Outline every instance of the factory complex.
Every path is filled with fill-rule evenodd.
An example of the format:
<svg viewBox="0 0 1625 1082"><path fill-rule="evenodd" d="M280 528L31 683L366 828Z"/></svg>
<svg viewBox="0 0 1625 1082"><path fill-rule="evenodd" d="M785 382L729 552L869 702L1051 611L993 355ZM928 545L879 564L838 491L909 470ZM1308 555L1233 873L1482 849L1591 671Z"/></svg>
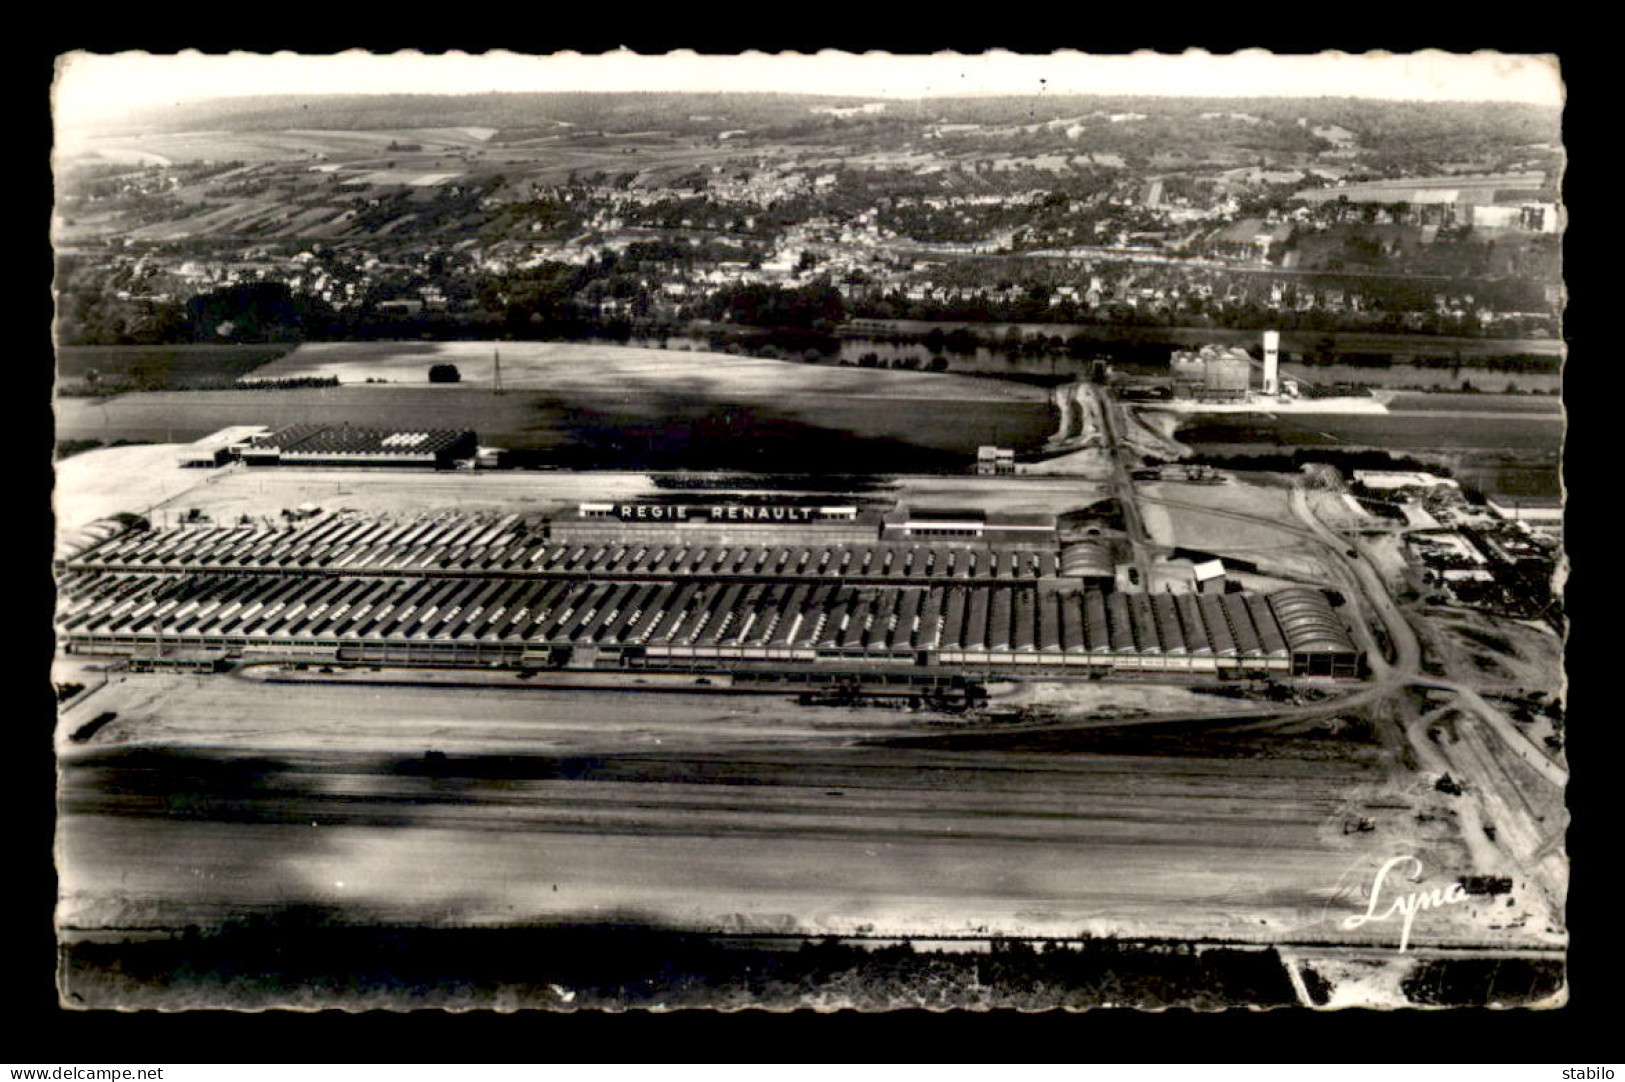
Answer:
<svg viewBox="0 0 1625 1082"><path fill-rule="evenodd" d="M70 653L126 655L138 664L210 668L241 660L570 669L666 669L782 677L835 668L929 683L979 672L1144 673L1359 678L1366 661L1325 592L1303 584L1265 591L1242 589L1211 554L1195 555L1187 581L1150 583L1145 540L1083 507L1035 513L1033 501L965 507L866 495L705 491L521 505L522 513L438 511L401 515L322 510L310 502L275 519L244 515L232 526L195 514L158 530L132 515L77 531L58 545L59 640ZM180 450L179 465L475 468L487 457L472 430L399 431L309 422L275 429L237 425ZM1261 366L1241 349L1208 346L1171 357L1173 402L1236 405L1294 394L1279 378L1279 334L1266 332ZM1014 470L1012 453L984 446L976 471L994 475ZM1186 470L1187 479L1205 484L1223 480Z"/></svg>
<svg viewBox="0 0 1625 1082"><path fill-rule="evenodd" d="M779 507L713 500L710 504L587 505L552 522L527 516L444 512L396 518L325 512L301 521L86 532L83 547L59 560L59 637L70 652L125 655L190 667L243 659L586 669L666 668L764 675L837 668L930 681L952 671L1057 671L1094 675L1153 672L1358 677L1363 659L1322 591L1300 586L1271 592L1151 594L1114 589L1109 543L1096 538L1058 544L1052 524L1015 544L997 540L998 516L897 510L870 525L866 541L804 534L824 523L852 529L863 516L849 506ZM682 533L684 522L722 531L736 521L749 533L728 540ZM571 532L602 521L634 533L596 538Z"/></svg>
<svg viewBox="0 0 1625 1082"><path fill-rule="evenodd" d="M1234 346L1206 345L1194 350L1174 351L1170 357L1170 388L1175 401L1195 400L1202 403L1247 403L1257 394L1269 399L1284 395L1295 398L1299 390L1294 382L1280 377L1280 334L1274 330L1264 332L1261 365L1244 349ZM1255 389L1253 377L1255 366L1262 374Z"/></svg>

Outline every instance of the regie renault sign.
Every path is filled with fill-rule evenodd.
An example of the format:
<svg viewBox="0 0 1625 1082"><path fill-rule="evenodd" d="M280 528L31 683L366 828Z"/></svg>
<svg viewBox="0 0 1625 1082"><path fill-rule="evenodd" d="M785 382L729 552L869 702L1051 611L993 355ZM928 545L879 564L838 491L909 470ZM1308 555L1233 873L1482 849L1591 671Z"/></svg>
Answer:
<svg viewBox="0 0 1625 1082"><path fill-rule="evenodd" d="M617 502L613 503L581 503L578 508L583 517L617 518L624 521L679 522L691 521L788 524L833 520L850 520L855 518L857 509L849 506L825 507L789 504L711 504L707 505L646 502Z"/></svg>

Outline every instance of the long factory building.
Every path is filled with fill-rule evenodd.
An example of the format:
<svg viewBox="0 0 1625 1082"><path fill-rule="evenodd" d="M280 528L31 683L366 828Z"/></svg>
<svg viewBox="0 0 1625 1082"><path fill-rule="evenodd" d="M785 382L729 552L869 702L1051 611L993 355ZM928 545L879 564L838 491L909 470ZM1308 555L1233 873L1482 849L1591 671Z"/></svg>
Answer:
<svg viewBox="0 0 1625 1082"><path fill-rule="evenodd" d="M1215 595L1122 593L1095 574L1110 561L1072 556L1070 549L922 541L722 543L652 533L632 540L562 540L522 517L443 512L395 518L334 513L296 524L198 525L128 532L90 544L59 563L58 633L67 649L87 653L134 654L181 650L244 658L519 666L729 668L819 664L1126 672L1268 673L1357 677L1363 659L1323 593L1310 588Z"/></svg>

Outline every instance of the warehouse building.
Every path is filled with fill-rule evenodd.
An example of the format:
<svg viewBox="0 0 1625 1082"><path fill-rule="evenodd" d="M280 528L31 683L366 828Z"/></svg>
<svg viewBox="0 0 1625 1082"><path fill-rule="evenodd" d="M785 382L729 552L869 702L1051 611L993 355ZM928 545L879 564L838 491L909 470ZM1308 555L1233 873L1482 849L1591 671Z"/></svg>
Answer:
<svg viewBox="0 0 1625 1082"><path fill-rule="evenodd" d="M877 543L872 531L863 543L780 533L776 543L759 543L747 535L730 535L726 541L668 531L643 530L626 537L563 537L516 513L494 517L456 513L380 517L328 512L301 522L298 530L264 524L194 526L184 530L140 531L106 541L66 566L103 571L297 572L307 574L387 574L434 577L474 574L547 577L593 575L632 579L692 575L744 579L844 578L849 581L923 582L988 578L1038 580L1062 573L1056 551L1017 546Z"/></svg>
<svg viewBox="0 0 1625 1082"><path fill-rule="evenodd" d="M70 651L147 656L155 650L217 652L240 658L596 668L715 668L831 665L872 669L1306 675L1350 678L1360 675L1362 659L1323 593L1310 589L1215 595L1112 593L1065 573L1055 549L916 544L718 544L667 537L587 542L542 538L523 517L444 513L386 519L344 514L323 515L292 530L252 525L142 531L110 539L67 563L60 581L58 631ZM1089 571L1093 558L1073 556L1073 570Z"/></svg>
<svg viewBox="0 0 1625 1082"><path fill-rule="evenodd" d="M278 465L319 466L452 468L460 461L473 459L479 448L475 432L468 430L393 431L325 424L301 424L286 427L250 440L240 454L246 464L255 466Z"/></svg>
<svg viewBox="0 0 1625 1082"><path fill-rule="evenodd" d="M132 527L131 522L113 518L102 518L77 529L65 531L59 534L56 540L54 562L61 565L72 559L84 556L94 549L129 531Z"/></svg>
<svg viewBox="0 0 1625 1082"><path fill-rule="evenodd" d="M142 654L156 648L216 649L241 657L519 665L590 660L590 667L661 667L738 662L865 662L958 668L1090 667L1103 671L1358 677L1359 657L1319 593L1196 595L1106 593L1095 589L1043 590L1032 584L857 585L836 580L749 582L676 578L642 581L457 577L146 574L85 572L67 581L60 631L75 652Z"/></svg>
<svg viewBox="0 0 1625 1082"><path fill-rule="evenodd" d="M1523 497L1495 496L1487 500L1488 508L1505 521L1561 525L1564 520L1564 507L1561 497Z"/></svg>
<svg viewBox="0 0 1625 1082"><path fill-rule="evenodd" d="M1360 655L1347 630L1332 608L1324 592L1306 587L1294 587L1273 592L1269 597L1271 607L1287 641L1291 654L1291 670L1294 675L1314 676L1355 677L1360 675Z"/></svg>
<svg viewBox="0 0 1625 1082"><path fill-rule="evenodd" d="M1077 579L1098 589L1113 589L1116 577L1116 562L1110 542L1100 538L1091 538L1061 546L1059 561L1061 575L1067 578Z"/></svg>
<svg viewBox="0 0 1625 1082"><path fill-rule="evenodd" d="M900 505L884 516L881 529L881 539L896 541L921 540L996 543L1054 546L1057 536L1057 520L1054 514L994 513L974 509L923 508Z"/></svg>

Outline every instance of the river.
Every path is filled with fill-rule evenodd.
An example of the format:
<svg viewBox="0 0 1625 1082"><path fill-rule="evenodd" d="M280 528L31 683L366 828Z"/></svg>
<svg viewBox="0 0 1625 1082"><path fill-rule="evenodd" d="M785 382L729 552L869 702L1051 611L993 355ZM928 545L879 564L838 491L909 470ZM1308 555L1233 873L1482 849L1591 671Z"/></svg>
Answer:
<svg viewBox="0 0 1625 1082"><path fill-rule="evenodd" d="M994 376L1036 382L1062 382L1086 376L1094 357L1076 358L1060 353L1032 354L997 346L977 345L970 351L932 350L924 341L843 334L829 360L856 365L872 353L883 366L914 365L924 369L938 359L953 373ZM1562 390L1562 374L1557 371L1507 371L1485 365L1353 364L1306 364L1284 360L1281 372L1308 385L1365 385L1387 389L1504 391L1510 388L1518 393L1557 394ZM1174 344L1149 341L1100 342L1100 351L1119 369L1146 375L1166 373L1166 356L1175 348L1187 348L1209 342L1246 345L1257 343L1257 333L1214 330L1199 331L1174 328L1167 333L1191 340ZM657 348L703 351L713 348L709 338L675 335L662 338L634 339L628 344ZM1001 336L1009 326L1024 328L1024 333L1067 336L1080 328L1060 325L1024 324L982 324L983 336ZM1508 341L1498 344L1530 348L1528 353L1543 356L1549 343ZM1347 338L1403 340L1414 343L1418 336L1351 336ZM1422 342L1472 342L1481 347L1492 343L1487 340L1431 339ZM914 334L915 322L900 326L899 334ZM926 327L975 326L921 323ZM1081 328L1101 333L1111 328ZM1423 347L1412 345L1412 357ZM1136 332L1159 329L1127 328ZM1476 354L1464 351L1464 360Z"/></svg>

